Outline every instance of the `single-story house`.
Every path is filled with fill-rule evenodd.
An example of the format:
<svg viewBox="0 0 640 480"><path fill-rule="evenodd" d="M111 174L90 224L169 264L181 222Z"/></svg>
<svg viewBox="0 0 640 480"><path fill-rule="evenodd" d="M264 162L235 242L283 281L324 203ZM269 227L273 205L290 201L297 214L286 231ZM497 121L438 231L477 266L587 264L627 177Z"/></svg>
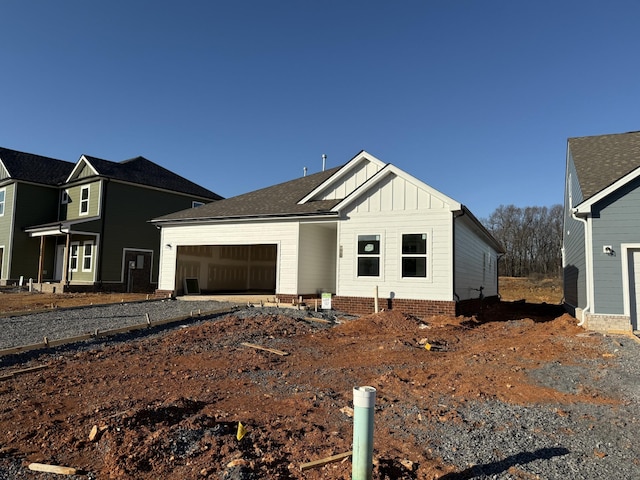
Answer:
<svg viewBox="0 0 640 480"><path fill-rule="evenodd" d="M563 245L564 303L569 312L575 316L585 328L601 331L630 331L639 330L640 287L640 131L628 133L569 138L566 157Z"/></svg>
<svg viewBox="0 0 640 480"><path fill-rule="evenodd" d="M379 308L400 310L421 316L435 314L454 315L465 302L498 296L498 256L504 250L466 207L391 164L385 163L362 150L346 164L287 182L209 204L156 218L152 221L161 231L159 291L178 295L196 289L205 292L263 292L272 294L284 303L328 293L332 293L332 308L355 313L373 312L375 291L379 300Z"/></svg>

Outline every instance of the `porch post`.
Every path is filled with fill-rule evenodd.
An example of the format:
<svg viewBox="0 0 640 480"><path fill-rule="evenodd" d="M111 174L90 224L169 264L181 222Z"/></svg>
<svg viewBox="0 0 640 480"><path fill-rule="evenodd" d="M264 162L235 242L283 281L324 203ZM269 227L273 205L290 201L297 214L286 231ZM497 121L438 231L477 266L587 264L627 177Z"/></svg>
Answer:
<svg viewBox="0 0 640 480"><path fill-rule="evenodd" d="M62 283L67 286L68 282L69 259L70 237L70 233L66 233L66 242L64 251L63 262Z"/></svg>
<svg viewBox="0 0 640 480"><path fill-rule="evenodd" d="M41 236L40 247L39 265L38 268L38 278L37 283L41 284L43 279L42 277L45 248L45 236L43 235Z"/></svg>

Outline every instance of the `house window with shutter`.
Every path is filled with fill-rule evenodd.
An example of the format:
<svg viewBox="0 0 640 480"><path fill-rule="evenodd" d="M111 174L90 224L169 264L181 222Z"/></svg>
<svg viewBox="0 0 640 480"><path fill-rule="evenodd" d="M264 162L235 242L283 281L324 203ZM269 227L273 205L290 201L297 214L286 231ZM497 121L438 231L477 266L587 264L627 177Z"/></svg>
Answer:
<svg viewBox="0 0 640 480"><path fill-rule="evenodd" d="M427 278L427 233L419 233L417 234L402 234L402 278Z"/></svg>
<svg viewBox="0 0 640 480"><path fill-rule="evenodd" d="M358 235L357 256L357 273L358 277L380 277L380 235Z"/></svg>

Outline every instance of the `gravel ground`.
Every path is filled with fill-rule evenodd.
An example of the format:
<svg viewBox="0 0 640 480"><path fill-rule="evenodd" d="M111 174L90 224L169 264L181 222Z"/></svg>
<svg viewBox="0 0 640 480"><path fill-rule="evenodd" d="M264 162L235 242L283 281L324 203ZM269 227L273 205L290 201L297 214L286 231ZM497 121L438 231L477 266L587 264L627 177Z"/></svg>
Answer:
<svg viewBox="0 0 640 480"><path fill-rule="evenodd" d="M597 478L628 479L640 478L640 444L637 440L637 433L640 428L640 344L624 337L605 337L604 342L615 355L602 365L602 361L583 361L570 365L551 363L536 371L534 378L539 384L565 392L574 392L584 384L623 400L620 405L580 404L565 405L543 404L521 406L494 401L468 401L450 406L444 396L438 408L454 410L459 421L430 422L429 427L409 432L403 422L407 416L420 414L420 406L400 405L397 417L397 434L411 436L430 450L432 456L457 467L461 471L440 477L447 480L478 479L593 479ZM0 318L0 348L39 342L44 335L52 339L63 338L90 332L144 323L146 313L153 320L181 317L197 311L208 312L233 306L225 303L201 301L164 300L153 302L119 304L62 310L23 316ZM236 313L240 316L275 313L276 309L257 309L244 307ZM290 315L309 316L307 312L287 310ZM0 479L11 478L9 472L0 470ZM17 462L12 468L21 469Z"/></svg>
<svg viewBox="0 0 640 480"><path fill-rule="evenodd" d="M146 313L152 321L156 321L187 316L191 314L204 313L234 306L235 304L212 301L188 301L167 299L165 300L112 304L62 309L26 315L8 316L0 319L0 349L3 349L42 342L45 336L50 340L62 339L95 332L97 328L102 331L146 323Z"/></svg>

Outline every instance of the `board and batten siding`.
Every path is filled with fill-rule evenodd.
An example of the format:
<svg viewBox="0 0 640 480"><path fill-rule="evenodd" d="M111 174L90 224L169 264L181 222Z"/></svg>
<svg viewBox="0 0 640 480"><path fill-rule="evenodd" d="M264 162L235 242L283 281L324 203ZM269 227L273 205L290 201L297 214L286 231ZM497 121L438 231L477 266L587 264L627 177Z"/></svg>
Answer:
<svg viewBox="0 0 640 480"><path fill-rule="evenodd" d="M344 199L361 185L374 175L380 170L380 166L377 164L368 160L364 160L359 163L338 181L334 183L325 191L320 193L315 200L329 200Z"/></svg>
<svg viewBox="0 0 640 480"><path fill-rule="evenodd" d="M235 222L220 224L190 225L166 225L161 228L159 289L170 291L176 289L175 281L176 269L176 254L179 246L276 244L277 248L276 292L284 294L297 294L298 240L299 223L294 221L289 222L255 222L251 223ZM200 269L200 275L207 275L206 269ZM206 278L200 278L203 285Z"/></svg>
<svg viewBox="0 0 640 480"><path fill-rule="evenodd" d="M336 222L320 224L300 224L298 270L298 294L317 294L324 291L334 293L336 288L335 274L336 270L336 243L337 231Z"/></svg>
<svg viewBox="0 0 640 480"><path fill-rule="evenodd" d="M567 165L564 206L563 249L563 278L565 303L570 307L583 309L587 306L586 285L585 228L584 222L575 219L572 215L572 209L582 202L583 198L573 161L570 154Z"/></svg>
<svg viewBox="0 0 640 480"><path fill-rule="evenodd" d="M621 244L626 243L640 243L640 179L635 179L594 205L592 209L592 249L594 284L592 313L624 314L623 289L623 272ZM611 246L614 254L610 255L603 252L603 246Z"/></svg>
<svg viewBox="0 0 640 480"><path fill-rule="evenodd" d="M497 284L497 251L489 245L476 233L470 220L465 216L457 217L454 223L455 253L455 271L454 292L457 300L465 300L479 298L481 286L484 298L498 295Z"/></svg>
<svg viewBox="0 0 640 480"><path fill-rule="evenodd" d="M420 188L412 182L395 175L391 175L363 195L342 214L345 219L339 225L338 247L342 254L338 261L338 277L337 294L341 296L370 297L377 285L379 297L386 298L453 301L452 254L453 216L449 205L435 195ZM402 235L423 233L427 235L427 278L402 278L401 267L401 249ZM380 235L381 269L380 277L357 277L357 241L359 235Z"/></svg>

